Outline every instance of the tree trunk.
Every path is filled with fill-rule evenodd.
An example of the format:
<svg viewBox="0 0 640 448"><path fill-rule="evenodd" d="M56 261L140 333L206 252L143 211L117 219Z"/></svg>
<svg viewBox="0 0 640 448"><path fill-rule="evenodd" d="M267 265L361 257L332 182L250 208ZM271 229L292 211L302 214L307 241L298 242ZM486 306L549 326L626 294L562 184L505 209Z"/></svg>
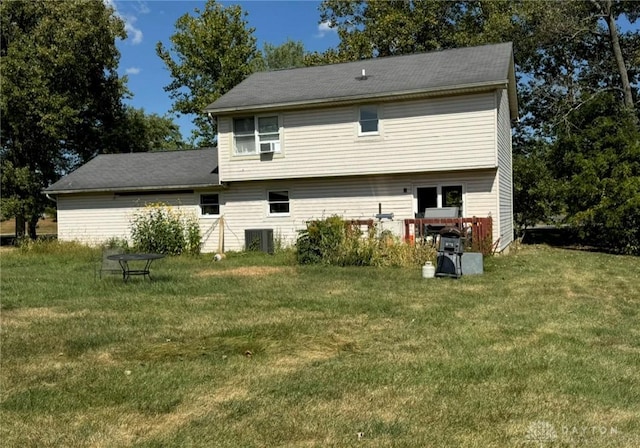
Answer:
<svg viewBox="0 0 640 448"><path fill-rule="evenodd" d="M26 224L24 215L16 215L15 218L15 237L18 239L24 237L25 233L25 224Z"/></svg>
<svg viewBox="0 0 640 448"><path fill-rule="evenodd" d="M624 97L624 105L635 113L635 107L632 95L632 91L624 59L620 45L616 21L611 8L611 0L608 0L604 6L604 13L609 33L609 38L612 50L621 80Z"/></svg>
<svg viewBox="0 0 640 448"><path fill-rule="evenodd" d="M30 238L34 240L37 238L37 225L39 220L39 216L35 214L35 216L30 217L28 224L28 233Z"/></svg>

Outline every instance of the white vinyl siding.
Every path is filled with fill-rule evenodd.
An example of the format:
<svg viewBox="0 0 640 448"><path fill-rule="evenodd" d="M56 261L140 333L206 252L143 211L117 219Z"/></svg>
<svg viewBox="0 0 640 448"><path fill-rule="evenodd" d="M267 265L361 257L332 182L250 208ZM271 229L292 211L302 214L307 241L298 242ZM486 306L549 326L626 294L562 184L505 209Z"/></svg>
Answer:
<svg viewBox="0 0 640 448"><path fill-rule="evenodd" d="M494 169L452 175L435 174L385 176L367 176L326 179L319 178L281 181L241 182L232 185L225 192L225 207L224 211L225 229L224 239L226 250L242 250L244 246L244 229L273 229L275 237L286 246L294 244L299 230L304 229L307 221L336 215L349 219L374 219L380 205L383 213L394 213L394 222L388 223L399 236L403 230L403 218L414 218L415 210L414 186L427 184L464 185L466 216L484 217L497 215L497 187ZM286 216L269 216L265 191L276 191L285 189L290 193L290 213ZM497 238L497 226L494 224L494 238Z"/></svg>
<svg viewBox="0 0 640 448"><path fill-rule="evenodd" d="M125 239L130 241L132 220L136 214L143 212L146 204L162 202L170 205L176 210L196 217L200 216L199 192L191 194L170 195L144 195L140 196L130 195L122 196L111 194L83 194L59 195L57 201L58 239L62 241L76 241L91 245L100 245L113 238ZM216 250L218 234L215 230L219 220L211 217L201 217L200 222L201 232L203 236L203 252L210 252Z"/></svg>
<svg viewBox="0 0 640 448"><path fill-rule="evenodd" d="M498 94L499 103L497 117L497 156L498 160L499 208L499 221L500 235L499 250L506 248L513 240L514 227L513 226L513 190L512 167L512 143L510 121L508 96L505 89Z"/></svg>
<svg viewBox="0 0 640 448"><path fill-rule="evenodd" d="M257 180L309 177L428 172L470 169L493 168L497 167L496 152L496 108L495 93L480 94L400 102L380 103L378 112L383 118L384 133L374 138L358 138L358 105L318 109L281 112L281 139L287 144L285 157L270 160L255 158L234 160L232 153L231 117L219 117L219 143L220 175L222 181Z"/></svg>
<svg viewBox="0 0 640 448"><path fill-rule="evenodd" d="M381 206L383 213L394 213L394 222L388 223L398 235L402 235L404 218L414 218L417 205L414 193L415 187L423 185L464 185L465 215L478 217L497 216L497 196L496 169L453 174L432 174L303 179L280 181L237 182L220 194L221 218L203 217L200 222L204 245L203 252L217 252L220 235L224 234L225 250L244 250L244 229L273 229L275 237L285 245L294 245L299 230L304 229L307 221L337 215L350 219L373 219ZM115 198L112 194L95 195L61 195L58 199L58 236L60 240L75 240L90 244L99 244L111 238L130 238L130 218L144 207L146 199L131 196ZM170 203L186 212L198 213L200 192L192 195L150 198L152 203L160 200ZM289 195L290 214L285 215L270 215L268 205L268 191L287 191ZM494 238L498 237L498 226L494 224ZM221 232L221 219L224 219L224 228Z"/></svg>

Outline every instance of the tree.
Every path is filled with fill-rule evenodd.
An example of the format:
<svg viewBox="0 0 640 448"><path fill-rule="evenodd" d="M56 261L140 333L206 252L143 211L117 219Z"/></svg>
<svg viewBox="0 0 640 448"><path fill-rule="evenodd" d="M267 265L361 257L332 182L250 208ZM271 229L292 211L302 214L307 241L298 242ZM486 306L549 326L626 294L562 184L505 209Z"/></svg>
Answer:
<svg viewBox="0 0 640 448"><path fill-rule="evenodd" d="M527 229L541 223L549 221L551 216L558 213L560 209L558 190L559 186L550 169L547 159L548 147L544 142L529 141L513 155L513 175L514 179L513 194L514 221L520 234L524 235Z"/></svg>
<svg viewBox="0 0 640 448"><path fill-rule="evenodd" d="M620 102L633 111L633 96L637 96L637 88L640 74L637 62L640 55L640 34L637 29L621 33L618 24L623 18L634 23L640 10L640 3L636 2L601 0L592 0L588 2L523 2L518 8L518 20L524 37L515 36L517 69L521 80L520 89L524 121L527 132L534 132L541 136L553 139L560 127L570 126L568 119L571 111L597 96L599 92L615 92Z"/></svg>
<svg viewBox="0 0 640 448"><path fill-rule="evenodd" d="M622 14L626 14L631 17L635 16L636 18L640 9L636 2L635 9L627 9L627 7L634 8L634 5L630 2L625 2L609 0L590 0L594 7L596 15L604 20L606 27L608 40L620 80L621 88L623 95L624 105L632 111L636 110L633 98L632 89L626 64L626 59L621 46L619 32L617 24L617 18ZM636 53L639 51L636 45Z"/></svg>
<svg viewBox="0 0 640 448"><path fill-rule="evenodd" d="M604 92L585 102L583 107L573 110L568 117L571 126L561 130L551 152L551 164L556 178L563 183L568 222L574 225L588 242L620 252L640 254L640 133L634 114L610 92Z"/></svg>
<svg viewBox="0 0 640 448"><path fill-rule="evenodd" d="M124 110L124 116L120 123L120 127L117 131L117 138L123 140L119 146L123 147L126 145L130 152L145 152L163 150L174 150L191 149L192 146L184 142L178 126L171 118L153 113L147 115L144 110L126 106Z"/></svg>
<svg viewBox="0 0 640 448"><path fill-rule="evenodd" d="M347 60L356 60L364 58L421 52L455 46L452 38L453 28L450 19L461 2L448 2L430 1L426 2L410 1L364 1L324 0L321 6L321 21L330 23L336 28L340 41L337 51Z"/></svg>
<svg viewBox="0 0 640 448"><path fill-rule="evenodd" d="M350 59L336 50L331 48L322 53L316 52L306 53L304 56L304 62L305 66L314 66L332 64L346 62Z"/></svg>
<svg viewBox="0 0 640 448"><path fill-rule="evenodd" d="M170 49L166 48L162 42L157 43L156 52L165 63L173 80L165 89L174 101L172 111L184 114L195 114L194 122L198 128L194 131L194 138L200 146L211 146L215 144L216 126L203 112L204 108L239 83L252 72L253 62L258 56L253 28L249 28L243 17L247 16L237 4L225 7L212 0L208 0L203 11L196 8L194 16L187 14L180 17L176 23L176 31L170 38L172 45Z"/></svg>
<svg viewBox="0 0 640 448"><path fill-rule="evenodd" d="M262 54L255 59L254 71L271 71L305 66L304 58L305 56L304 44L300 41L294 41L289 39L279 47L269 43L265 43L263 49Z"/></svg>
<svg viewBox="0 0 640 448"><path fill-rule="evenodd" d="M330 23L337 31L340 38L338 53L347 60L422 52L505 41L515 34L519 26L517 21L512 20L516 6L516 2L504 0L484 1L480 2L427 0L423 1L393 1L373 0L367 1L323 0L321 7L321 21Z"/></svg>
<svg viewBox="0 0 640 448"><path fill-rule="evenodd" d="M40 1L0 1L0 19L1 23L0 52L2 75L0 106L1 122L0 160L2 165L3 217L16 216L16 236L23 236L25 220L29 225L29 235L35 238L37 220L48 203L41 190L60 176L106 148L112 150L113 127L122 112L121 103L124 86L116 71L119 57L114 39L126 37L123 22L101 1L88 2L76 0L64 2Z"/></svg>

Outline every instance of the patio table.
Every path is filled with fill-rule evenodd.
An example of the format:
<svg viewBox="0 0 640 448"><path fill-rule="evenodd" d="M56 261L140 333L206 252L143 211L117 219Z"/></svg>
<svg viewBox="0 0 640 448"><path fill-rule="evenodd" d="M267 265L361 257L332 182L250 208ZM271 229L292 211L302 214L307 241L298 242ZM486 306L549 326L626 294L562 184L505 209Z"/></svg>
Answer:
<svg viewBox="0 0 640 448"><path fill-rule="evenodd" d="M123 273L123 281L127 281L131 275L140 275L148 277L151 281L150 268L152 261L166 257L162 254L148 253L126 253L124 254L117 254L108 256L106 259L118 261ZM131 266L128 263L133 262ZM145 266L141 266L143 262Z"/></svg>

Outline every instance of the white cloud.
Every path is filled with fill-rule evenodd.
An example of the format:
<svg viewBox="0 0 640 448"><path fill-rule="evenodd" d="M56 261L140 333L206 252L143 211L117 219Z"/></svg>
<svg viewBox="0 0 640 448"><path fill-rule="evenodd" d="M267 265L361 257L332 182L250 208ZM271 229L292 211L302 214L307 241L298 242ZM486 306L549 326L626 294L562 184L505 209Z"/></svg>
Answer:
<svg viewBox="0 0 640 448"><path fill-rule="evenodd" d="M315 37L321 38L325 37L328 34L337 32L335 28L331 28L331 24L332 23L324 21L326 22L321 22L318 26L318 32Z"/></svg>
<svg viewBox="0 0 640 448"><path fill-rule="evenodd" d="M103 0L106 5L114 9L115 14L123 20L125 25L125 30L133 45L136 45L141 43L143 39L143 33L141 29L134 27L137 20L137 16L129 13L123 13L119 11L115 0ZM141 14L146 14L150 12L149 8L145 2L138 2L137 5L130 6L138 13Z"/></svg>
<svg viewBox="0 0 640 448"><path fill-rule="evenodd" d="M136 45L141 43L143 39L143 34L141 30L137 28L133 25L138 18L131 16L123 18L125 21L125 30L130 38L133 45Z"/></svg>
<svg viewBox="0 0 640 448"><path fill-rule="evenodd" d="M140 73L141 71L141 69L137 67L130 67L125 70L125 72L126 74L131 75L136 75Z"/></svg>
<svg viewBox="0 0 640 448"><path fill-rule="evenodd" d="M134 8L138 14L148 14L150 11L150 9L145 1L138 1Z"/></svg>

